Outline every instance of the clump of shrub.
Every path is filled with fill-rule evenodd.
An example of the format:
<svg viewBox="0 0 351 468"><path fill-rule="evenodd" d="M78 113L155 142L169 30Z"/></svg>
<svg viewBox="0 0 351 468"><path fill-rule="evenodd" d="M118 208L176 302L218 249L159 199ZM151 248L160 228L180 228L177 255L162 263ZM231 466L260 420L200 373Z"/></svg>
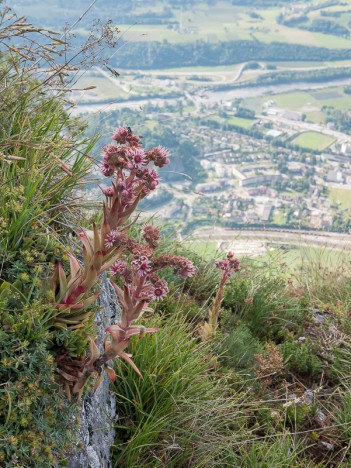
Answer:
<svg viewBox="0 0 351 468"><path fill-rule="evenodd" d="M61 388L55 380L55 372L56 366L52 352L52 335L48 329L46 319L52 311L46 301L38 299L26 303L20 293L16 291L8 292L3 286L0 298L0 380L2 384L0 390L0 465L6 467L26 466L45 467L51 466L68 452L74 439L73 424L77 413L75 405L69 405Z"/></svg>
<svg viewBox="0 0 351 468"><path fill-rule="evenodd" d="M235 327L239 319L243 320L250 329L254 336L260 339L272 339L278 342L282 340L284 336L288 331L297 333L302 328L304 316L304 311L297 299L290 294L286 280L280 276L277 271L261 271L259 267L253 268L248 267L245 272L237 277L227 286L223 305L227 309L226 320L221 323L226 330Z"/></svg>
<svg viewBox="0 0 351 468"><path fill-rule="evenodd" d="M323 367L321 360L316 355L318 349L317 345L313 343L308 339L306 341L301 343L297 340L289 340L282 343L281 348L282 356L283 354L286 369L297 373L304 376L314 377L320 373Z"/></svg>
<svg viewBox="0 0 351 468"><path fill-rule="evenodd" d="M301 466L310 467L315 466L306 460L300 465L301 462L299 457L302 450L302 446L292 434L287 433L279 436L256 441L250 442L241 448L240 453L240 464L236 466L268 468L274 467L285 468L289 468L293 466Z"/></svg>
<svg viewBox="0 0 351 468"><path fill-rule="evenodd" d="M267 385L271 385L275 381L280 378L283 372L284 368L284 364L283 357L278 346L272 343L266 343L264 349L262 353L256 355L256 370L258 377L263 383Z"/></svg>
<svg viewBox="0 0 351 468"><path fill-rule="evenodd" d="M162 315L168 316L178 314L181 310L181 314L188 322L195 323L193 324L203 322L206 316L207 309L200 304L187 294L181 291L177 291L174 287L174 285L170 285L170 293L165 297L163 301L156 305L155 311Z"/></svg>
<svg viewBox="0 0 351 468"><path fill-rule="evenodd" d="M350 388L346 388L342 393L340 400L341 400L335 412L335 418L338 425L338 428L341 433L343 440L347 443L349 443L351 436L351 393Z"/></svg>
<svg viewBox="0 0 351 468"><path fill-rule="evenodd" d="M226 366L238 370L242 369L249 370L253 369L256 359L256 354L259 354L262 350L262 345L252 334L247 325L243 323L239 323L236 327L229 332L223 339L223 355L222 360Z"/></svg>
<svg viewBox="0 0 351 468"><path fill-rule="evenodd" d="M298 431L302 430L302 429L307 423L307 418L311 415L312 411L310 407L307 404L298 402L299 403L291 402L291 404L286 407L286 416L287 422L293 430Z"/></svg>

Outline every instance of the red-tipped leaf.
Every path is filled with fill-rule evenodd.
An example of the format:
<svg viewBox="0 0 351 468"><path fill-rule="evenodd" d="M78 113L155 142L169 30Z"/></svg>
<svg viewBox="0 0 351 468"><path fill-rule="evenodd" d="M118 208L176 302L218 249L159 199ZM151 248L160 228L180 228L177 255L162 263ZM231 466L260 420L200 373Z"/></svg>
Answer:
<svg viewBox="0 0 351 468"><path fill-rule="evenodd" d="M122 352L119 353L119 356L126 361L141 378L142 380L143 378L143 377L140 371L133 361L132 360L128 354L122 351Z"/></svg>

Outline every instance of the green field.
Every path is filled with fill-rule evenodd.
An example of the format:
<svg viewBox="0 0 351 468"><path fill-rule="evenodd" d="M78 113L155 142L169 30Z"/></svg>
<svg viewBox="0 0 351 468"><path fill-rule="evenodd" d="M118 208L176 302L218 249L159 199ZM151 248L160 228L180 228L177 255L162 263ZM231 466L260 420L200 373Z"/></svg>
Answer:
<svg viewBox="0 0 351 468"><path fill-rule="evenodd" d="M331 136L320 133L311 131L309 132L304 132L299 135L293 139L291 143L300 146L301 148L321 151L329 147L336 139Z"/></svg>
<svg viewBox="0 0 351 468"><path fill-rule="evenodd" d="M255 11L260 17L256 18L252 16L252 8L243 6L235 5L228 1L217 1L214 5L205 3L198 3L194 6L180 8L172 7L172 16L168 21L174 25L166 24L118 24L124 37L129 41L160 41L167 40L172 43L187 42L194 42L198 40L213 42L244 39L249 40L257 40L269 43L275 41L293 43L304 45L328 47L333 48L351 48L351 41L342 37L299 29L295 27L290 27L277 23L276 17L284 11L284 7L256 7ZM160 12L160 8L163 4L159 1L155 1L152 6L136 7L134 13L139 15L147 11Z"/></svg>
<svg viewBox="0 0 351 468"><path fill-rule="evenodd" d="M290 274L297 270L304 268L310 268L314 266L323 266L334 269L343 265L351 266L351 252L338 250L327 248L299 246L298 245L286 247L274 248L262 256L250 258L246 258L243 262L264 263L271 263L275 265L280 265L283 271ZM218 249L217 242L193 241L187 241L186 247L209 260L219 258L223 258L225 254Z"/></svg>
<svg viewBox="0 0 351 468"><path fill-rule="evenodd" d="M219 250L217 242L208 242L192 241L188 241L186 242L185 243L186 247L190 249L192 251L208 259L217 258L222 255L221 254Z"/></svg>
<svg viewBox="0 0 351 468"><path fill-rule="evenodd" d="M290 275L298 270L317 271L324 268L334 270L343 266L349 269L351 265L351 252L325 248L309 247L296 245L298 246L291 246L286 249L285 248L275 249L267 253L263 256L250 259L250 261L261 263L267 263L275 266L280 265L282 272Z"/></svg>
<svg viewBox="0 0 351 468"><path fill-rule="evenodd" d="M351 95L345 94L341 86L318 90L314 90L310 92L306 91L301 91L277 94L270 96L266 96L243 99L243 106L253 110L258 113L263 111L267 102L274 101L274 106L283 109L300 112L306 114L308 120L315 122L320 123L325 121L325 113L321 111L323 106L328 106L340 110L347 110L351 108Z"/></svg>
<svg viewBox="0 0 351 468"><path fill-rule="evenodd" d="M97 76L94 74L90 75L88 72L87 74L79 79L75 87L75 88L79 89L83 89L91 86L95 86L96 88L92 90L86 91L82 91L82 96L81 101L87 101L96 99L98 100L111 99L126 98L129 94L124 90L123 90L118 81L111 78L111 80L103 76Z"/></svg>
<svg viewBox="0 0 351 468"><path fill-rule="evenodd" d="M210 2L185 2L181 8L177 2L164 2L160 0L150 2L130 1L130 11L125 7L117 10L110 8L110 2L99 2L99 6L95 8L94 16L104 21L110 17L119 29L125 41L161 41L166 40L173 43L190 42L201 40L212 42L227 41L243 39L248 40L256 40L268 43L275 41L320 47L337 48L351 48L351 39L326 33L308 31L294 26L290 27L277 23L277 17L281 14L287 16L291 15L286 4L271 6L255 6L253 15L252 5L245 6L233 4L230 0L214 0ZM38 0L34 0L30 2L22 2L17 9L19 14L27 16L31 19L49 24L54 30L56 25L61 27L66 20L68 24L73 24L80 16L87 6L87 2L83 0L72 1L69 9L64 0L44 3ZM307 12L308 23L320 18L321 8L325 11L336 11L339 7L344 13L338 18L331 19L340 26L350 29L351 15L348 10L351 4L349 0L341 6L328 6L321 0L314 0L308 3L315 8ZM82 21L74 32L80 31L89 36L90 27ZM158 15L161 21L156 22L149 19L154 15ZM299 6L300 2L290 2Z"/></svg>
<svg viewBox="0 0 351 468"><path fill-rule="evenodd" d="M332 202L339 205L342 209L351 209L351 190L343 189L342 188L330 187L329 192L329 197Z"/></svg>
<svg viewBox="0 0 351 468"><path fill-rule="evenodd" d="M232 116L234 117L230 117L226 122L226 123L240 127L247 129L251 128L251 127L255 121L254 119L240 118L242 117Z"/></svg>
<svg viewBox="0 0 351 468"><path fill-rule="evenodd" d="M286 217L282 212L282 211L275 208L273 213L273 217L272 221L274 224L278 224L283 225L286 223Z"/></svg>

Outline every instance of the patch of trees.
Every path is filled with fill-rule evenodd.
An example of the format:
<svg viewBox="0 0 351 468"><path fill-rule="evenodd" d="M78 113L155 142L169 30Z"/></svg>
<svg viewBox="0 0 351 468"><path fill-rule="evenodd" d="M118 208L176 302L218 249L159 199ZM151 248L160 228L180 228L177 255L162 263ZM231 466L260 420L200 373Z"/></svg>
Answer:
<svg viewBox="0 0 351 468"><path fill-rule="evenodd" d="M331 227L331 231L336 232L350 232L351 228L351 220L349 219L344 218L343 214L338 213L333 216L332 226Z"/></svg>
<svg viewBox="0 0 351 468"><path fill-rule="evenodd" d="M118 20L118 24L133 24L135 23L156 25L161 24L169 24L171 19L175 17L174 16L171 7L164 7L161 12L156 12L150 10L144 13L138 15L132 12L132 14L129 8L125 14L120 14Z"/></svg>
<svg viewBox="0 0 351 468"><path fill-rule="evenodd" d="M330 34L338 36L348 36L350 32L349 33L349 29L333 21L324 19L320 19L316 18L318 19L314 19L310 25L303 26L303 28L313 32L318 32L326 34Z"/></svg>
<svg viewBox="0 0 351 468"><path fill-rule="evenodd" d="M246 63L243 69L244 70L256 70L261 68L261 65L257 62L250 62Z"/></svg>
<svg viewBox="0 0 351 468"><path fill-rule="evenodd" d="M342 11L344 12L338 11L327 11L323 10L321 11L320 12L320 16L326 17L330 17L337 18L341 17L341 14L344 13L348 13L348 11Z"/></svg>
<svg viewBox="0 0 351 468"><path fill-rule="evenodd" d="M313 83L313 82L317 83L342 79L351 77L351 67L341 67L337 68L329 68L316 70L300 71L285 71L261 75L254 80L248 82L244 82L232 85L229 84L216 87L217 90L223 90L244 87L270 86L280 84L302 82Z"/></svg>
<svg viewBox="0 0 351 468"><path fill-rule="evenodd" d="M297 82L322 82L335 80L345 78L351 77L351 67L341 67L339 68L330 68L319 70L312 70L300 72L296 71L290 72L281 72L269 74L261 75L255 80L256 86L273 84Z"/></svg>
<svg viewBox="0 0 351 468"><path fill-rule="evenodd" d="M332 107L325 107L325 106L321 109L327 113L326 118L327 123L331 122L334 123L336 129L342 132L346 133L351 134L351 117L349 113L344 111L338 110Z"/></svg>
<svg viewBox="0 0 351 468"><path fill-rule="evenodd" d="M159 145L164 146L171 151L170 163L167 167L167 170L162 172L162 180L171 182L178 180L184 180L184 174L185 174L191 177L194 184L198 183L206 179L207 175L205 171L200 164L200 158L201 154L200 149L194 142L189 139L179 137L179 134L172 129L164 125L158 129L149 130L143 131L143 142L148 149Z"/></svg>
<svg viewBox="0 0 351 468"><path fill-rule="evenodd" d="M203 75L193 75L188 77L188 80L195 81L206 82L210 82L212 81L211 78L207 77ZM169 79L169 76L165 77L168 79Z"/></svg>
<svg viewBox="0 0 351 468"><path fill-rule="evenodd" d="M248 15L252 18L255 19L263 19L263 17L259 14L256 12L252 12Z"/></svg>
<svg viewBox="0 0 351 468"><path fill-rule="evenodd" d="M146 198L141 201L139 206L143 210L148 210L155 209L168 203L174 198L173 194L167 190L163 190L154 196L150 198Z"/></svg>
<svg viewBox="0 0 351 468"><path fill-rule="evenodd" d="M207 66L226 65L251 61L306 61L310 62L344 60L351 59L351 49L332 49L321 47L307 46L277 42L267 44L259 41L244 40L213 43L202 41L197 41L189 43L180 43L174 44L165 40L161 42L129 42L120 47L118 54L114 55L112 66L128 69L133 68L144 69L159 69L192 66Z"/></svg>
<svg viewBox="0 0 351 468"><path fill-rule="evenodd" d="M264 139L265 137L264 133L259 130L256 126L252 126L251 128L247 129L234 124L230 124L228 123L222 126L223 130L227 130L228 131L232 130L238 133L248 135L255 138L260 139Z"/></svg>
<svg viewBox="0 0 351 468"><path fill-rule="evenodd" d="M294 27L299 26L303 23L304 23L308 22L308 18L305 14L303 15L289 17L285 17L283 14L279 14L281 15L278 15L277 20L278 23L288 27Z"/></svg>
<svg viewBox="0 0 351 468"><path fill-rule="evenodd" d="M329 19L324 19L328 17L336 18L340 17L342 12L338 12L320 11L320 14L323 18L314 18L311 22L307 15L309 11L312 11L318 8L310 7L302 14L295 16L286 16L283 14L277 15L277 23L290 27L295 27L313 32L317 32L339 36L349 36L349 29ZM327 2L324 6L325 7L336 3L334 2Z"/></svg>
<svg viewBox="0 0 351 468"><path fill-rule="evenodd" d="M255 117L255 113L253 110L241 107L239 107L236 112L235 115L235 116L248 119L254 119Z"/></svg>

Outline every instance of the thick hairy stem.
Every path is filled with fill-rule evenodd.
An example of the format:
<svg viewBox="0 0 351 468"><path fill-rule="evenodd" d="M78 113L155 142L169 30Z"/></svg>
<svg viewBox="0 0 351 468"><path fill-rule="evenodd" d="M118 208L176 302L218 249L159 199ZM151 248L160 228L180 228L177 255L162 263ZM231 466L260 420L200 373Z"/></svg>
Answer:
<svg viewBox="0 0 351 468"><path fill-rule="evenodd" d="M137 301L140 300L139 296L142 291L144 284L145 284L146 276L142 277L141 277L138 283L137 287L134 292L133 295L133 299Z"/></svg>
<svg viewBox="0 0 351 468"><path fill-rule="evenodd" d="M223 301L224 297L226 279L224 275L223 275L218 289L216 295L215 299L210 316L210 322L212 326L216 329L218 325L218 320L220 315L221 305Z"/></svg>

